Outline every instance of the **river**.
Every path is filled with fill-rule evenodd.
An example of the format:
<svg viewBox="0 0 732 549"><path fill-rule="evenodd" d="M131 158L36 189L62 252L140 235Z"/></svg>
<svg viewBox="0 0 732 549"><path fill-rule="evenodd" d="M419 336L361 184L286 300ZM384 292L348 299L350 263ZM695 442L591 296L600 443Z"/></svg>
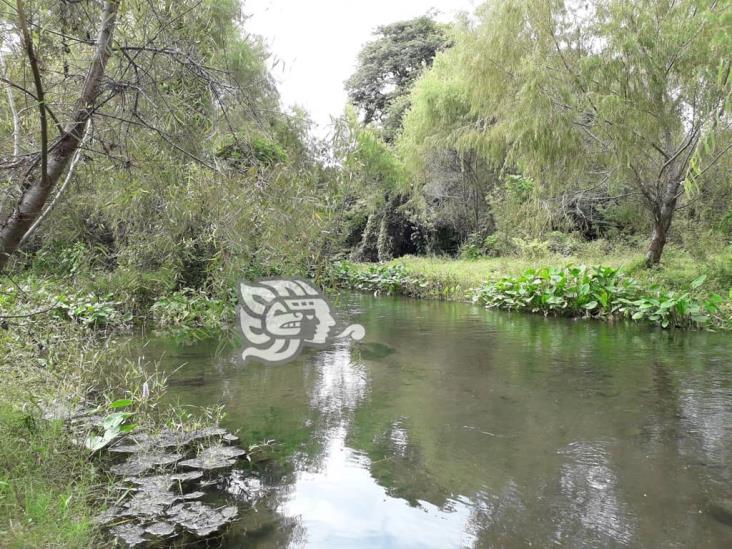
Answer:
<svg viewBox="0 0 732 549"><path fill-rule="evenodd" d="M669 332L633 325L561 320L491 311L466 304L344 294L336 302L341 315L366 326L366 339L360 343L340 343L325 351L307 351L288 365L241 364L241 341L232 336L184 342L181 338L141 336L133 347L145 361L155 361L172 374L167 399L189 406L224 406L223 426L239 435L245 444L274 439L273 459L233 473L224 484L230 500L240 503L241 518L220 541L223 547L547 547L732 547L732 338L725 333Z"/></svg>

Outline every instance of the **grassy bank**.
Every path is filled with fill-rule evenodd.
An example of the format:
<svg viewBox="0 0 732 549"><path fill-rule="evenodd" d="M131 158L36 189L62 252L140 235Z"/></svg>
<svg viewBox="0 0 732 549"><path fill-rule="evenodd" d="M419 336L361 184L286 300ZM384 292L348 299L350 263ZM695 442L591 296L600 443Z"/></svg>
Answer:
<svg viewBox="0 0 732 549"><path fill-rule="evenodd" d="M130 303L105 290L97 291L80 277L73 285L66 280L28 273L0 283L0 384L3 388L3 398L0 404L0 547L64 547L75 548L100 546L102 533L93 520L110 496L110 480L105 456L84 445L84 436L71 430L61 418L78 408L96 408L103 418L114 412L109 403L127 398L130 403L124 410L130 414L138 428L153 431L163 425L190 430L197 418L184 418L174 409L163 409L157 404L165 389L165 377L155 366L126 359L127 349L115 335L127 332L136 319L130 309ZM223 310L217 302L206 308L200 295L181 297L172 292L165 301L161 295L151 301L159 304L156 312L149 312L149 318L158 315L163 323L172 324L188 321L191 326L219 320Z"/></svg>
<svg viewBox="0 0 732 549"><path fill-rule="evenodd" d="M65 408L72 408L84 399L103 356L103 343L93 343L83 325L69 322L63 323L43 315L25 316L38 310L38 301L15 295L5 286L3 295L5 299L0 314L6 317L0 335L0 382L3 387L3 399L0 409L0 547L90 547L97 534L92 518L96 510L95 498L103 495L104 480L88 450L75 442L61 421L45 418L55 403Z"/></svg>
<svg viewBox="0 0 732 549"><path fill-rule="evenodd" d="M670 250L661 266L650 270L643 267L643 253L592 254L573 256L548 254L540 257L507 257L467 260L421 257L404 257L382 265L342 262L335 264L329 275L332 284L366 291L406 295L422 298L475 301L489 307L511 310L518 310L555 316L588 317L610 320L621 319L649 322L664 327L729 327L732 321L732 250L701 261L680 250Z"/></svg>
<svg viewBox="0 0 732 549"><path fill-rule="evenodd" d="M11 401L0 408L0 461L2 465L0 472L0 546L9 548L64 547L90 547L96 535L93 517L95 513L94 496L103 481L95 465L89 461L89 454L84 448L72 443L61 421L44 421L33 411L15 407Z"/></svg>

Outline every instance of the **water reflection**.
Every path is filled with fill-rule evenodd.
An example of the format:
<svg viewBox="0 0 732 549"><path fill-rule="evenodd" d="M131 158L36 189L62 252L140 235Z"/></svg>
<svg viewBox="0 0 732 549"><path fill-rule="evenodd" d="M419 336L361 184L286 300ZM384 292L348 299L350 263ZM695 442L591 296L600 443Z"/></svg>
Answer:
<svg viewBox="0 0 732 549"><path fill-rule="evenodd" d="M347 447L345 443L346 429L338 430L328 442L320 469L316 472L303 472L297 475L292 492L278 510L284 517L296 517L306 533L293 546L353 548L394 547L467 547L473 544L474 538L470 531L471 506L467 502L453 500L442 509L422 500L413 506L403 499L391 497L384 488L375 482L369 471L370 463L369 458Z"/></svg>
<svg viewBox="0 0 732 549"><path fill-rule="evenodd" d="M273 367L257 364L241 367L236 346L221 351L217 342L200 342L184 348L167 340L155 340L144 352L159 356L170 371L186 363L174 376L170 397L194 405L222 404L227 412L226 426L247 441L279 440L275 461L232 475L224 488L242 507L241 520L221 542L226 547L384 547L667 546L726 547L732 535L719 502L732 498L732 367L732 340L720 334L672 334L636 328L493 313L464 305L352 296L340 301L341 310L366 326L368 340L352 348L347 342L326 351L305 353L294 363Z"/></svg>

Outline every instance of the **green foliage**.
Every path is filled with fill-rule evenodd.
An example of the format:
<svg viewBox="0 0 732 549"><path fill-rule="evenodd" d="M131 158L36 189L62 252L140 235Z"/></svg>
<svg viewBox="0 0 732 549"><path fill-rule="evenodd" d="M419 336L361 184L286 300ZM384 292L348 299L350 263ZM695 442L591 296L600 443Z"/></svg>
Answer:
<svg viewBox="0 0 732 549"><path fill-rule="evenodd" d="M338 284L347 284L354 289L391 295L403 293L406 286L415 282L416 279L411 278L402 265L395 265L373 266L364 271L358 269L348 262L342 261L333 265L330 282Z"/></svg>
<svg viewBox="0 0 732 549"><path fill-rule="evenodd" d="M366 44L360 52L356 71L345 84L351 102L362 110L366 125L373 121L382 123L390 139L401 126L401 118L406 106L401 99L407 95L413 83L425 67L429 67L437 52L446 47L448 42L445 29L426 15L411 20L398 22L377 28L375 32L376 39Z"/></svg>
<svg viewBox="0 0 732 549"><path fill-rule="evenodd" d="M258 165L269 167L287 161L287 155L285 150L279 143L261 136L254 135L248 142L243 144L235 143L230 143L219 148L216 152L216 156L226 161L231 166L241 169L246 169Z"/></svg>
<svg viewBox="0 0 732 549"><path fill-rule="evenodd" d="M570 266L563 268L529 269L520 275L503 277L480 288L474 296L474 301L488 307L532 312L555 316L604 318L602 319L629 318L636 321L645 320L664 328L675 327L695 327L712 325L722 300L717 294L701 302L693 298L689 292L664 292L653 288L646 290L635 279L623 275L620 270L607 267ZM705 281L703 276L690 283L690 291L696 290Z"/></svg>
<svg viewBox="0 0 732 549"><path fill-rule="evenodd" d="M205 293L190 289L186 289L160 298L154 303L150 309L151 314L157 326L167 328L180 326L200 328L220 329L233 319L234 302L232 297L229 301L209 297Z"/></svg>
<svg viewBox="0 0 732 549"><path fill-rule="evenodd" d="M55 318L64 319L69 319L94 328L101 328L118 325L131 320L131 315L120 313L119 308L120 302L116 301L111 293L101 297L93 293L79 293L69 294L57 294L51 298L56 303L52 311Z"/></svg>
<svg viewBox="0 0 732 549"><path fill-rule="evenodd" d="M648 232L665 200L662 228L668 224L675 211L687 220L672 235L676 242L698 242L699 227L713 230L718 245L730 199L729 157L730 121L726 113L732 95L727 28L732 12L727 4L710 1L661 2L620 0L587 2L579 15L572 3L563 1L512 0L486 2L472 19L457 23L453 33L453 46L437 55L433 65L415 84L398 148L406 163L415 193L426 197L449 196L447 200L464 205L465 197L445 184L451 171L472 176L470 186L486 199L482 211L491 215L497 229L527 241L544 239L549 230L587 230L591 235ZM473 155L482 160L469 170L450 170L440 158ZM479 186L498 176L499 183L487 188ZM671 189L665 199L656 189ZM686 178L685 187L674 190L676 184Z"/></svg>
<svg viewBox="0 0 732 549"><path fill-rule="evenodd" d="M721 295L713 293L704 298L699 291L708 278L703 275L690 282L681 290L664 290L653 284L647 285L627 275L619 268L578 266L533 268L525 270L521 275L503 275L494 280L477 284L463 281L462 277L444 272L433 272L417 263L410 269L399 263L367 266L341 261L332 264L323 281L327 285L390 295L403 295L442 299L464 299L467 295L473 301L487 307L543 314L549 316L610 320L623 319L648 322L663 328L726 327L732 326L729 304ZM486 273L478 278L485 280Z"/></svg>
<svg viewBox="0 0 732 549"><path fill-rule="evenodd" d="M30 413L10 407L6 396L0 411L0 527L0 546L9 548L54 547L83 548L92 546L95 535L93 516L94 510L89 504L95 484L99 482L95 466L88 460L88 453L69 439L60 422L47 422Z"/></svg>
<svg viewBox="0 0 732 549"><path fill-rule="evenodd" d="M423 298L448 299L463 296L460 286L448 277L430 278L409 272L402 264L371 265L365 268L353 263L345 261L339 261L333 263L323 276L323 283L331 286L349 288L361 291L367 291L375 294L396 295L405 295Z"/></svg>
<svg viewBox="0 0 732 549"><path fill-rule="evenodd" d="M135 414L132 412L113 411L104 416L100 430L101 434L93 433L89 433L84 443L86 447L93 452L100 450L108 445L120 436L131 432L138 426L130 421ZM118 399L109 404L110 410L117 410L131 406L134 402L130 399Z"/></svg>

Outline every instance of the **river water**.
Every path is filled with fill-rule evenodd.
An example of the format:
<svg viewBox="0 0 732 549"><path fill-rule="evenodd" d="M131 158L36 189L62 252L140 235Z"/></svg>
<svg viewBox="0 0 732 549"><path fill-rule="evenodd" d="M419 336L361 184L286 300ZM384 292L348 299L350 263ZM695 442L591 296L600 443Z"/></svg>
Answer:
<svg viewBox="0 0 732 549"><path fill-rule="evenodd" d="M340 343L325 351L307 351L287 365L241 364L241 341L232 336L185 342L181 338L141 336L135 347L144 360L156 361L171 374L168 398L189 406L224 406L223 426L240 435L244 444L274 439L273 459L233 473L225 485L230 500L239 502L241 518L220 541L222 547L547 547L732 547L732 337L725 334L663 331L622 324L561 320L491 311L465 304L345 294L336 301L340 315L366 326L366 339L360 343Z"/></svg>

